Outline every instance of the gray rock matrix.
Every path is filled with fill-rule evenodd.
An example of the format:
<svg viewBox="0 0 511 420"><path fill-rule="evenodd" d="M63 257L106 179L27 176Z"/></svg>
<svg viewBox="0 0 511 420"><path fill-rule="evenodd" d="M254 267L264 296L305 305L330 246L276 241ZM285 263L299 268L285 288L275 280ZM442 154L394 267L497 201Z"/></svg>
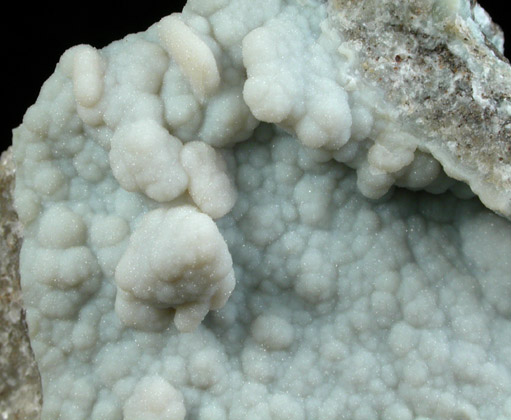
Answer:
<svg viewBox="0 0 511 420"><path fill-rule="evenodd" d="M502 31L475 1L470 1L470 8L434 0L367 0L361 1L335 0L331 2L338 11L338 26L351 47L355 49L361 64L362 77L386 91L387 97L398 110L398 119L427 146L441 163L448 174L454 178L471 178L470 186L488 207L487 201L499 201L498 205L489 205L494 210L510 218L511 209L511 68L503 53L504 38ZM449 173L449 167L456 167L456 173Z"/></svg>
<svg viewBox="0 0 511 420"><path fill-rule="evenodd" d="M18 260L22 239L22 228L13 207L14 174L15 168L10 149L1 155L0 162L0 420L30 420L39 418L41 406L41 388L39 374L29 342L22 304L18 266Z"/></svg>

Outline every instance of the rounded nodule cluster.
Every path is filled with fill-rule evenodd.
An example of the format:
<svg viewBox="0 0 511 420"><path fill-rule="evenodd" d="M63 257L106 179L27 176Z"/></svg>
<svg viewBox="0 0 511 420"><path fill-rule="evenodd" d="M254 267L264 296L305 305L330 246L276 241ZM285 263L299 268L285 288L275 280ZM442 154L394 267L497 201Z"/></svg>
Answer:
<svg viewBox="0 0 511 420"><path fill-rule="evenodd" d="M20 265L29 331L45 389L43 419L98 420L238 420L373 419L411 420L420 418L511 419L511 367L508 351L511 340L509 263L511 230L509 223L487 212L476 201L398 189L392 197L387 193L393 185L440 194L450 189L457 197L468 198L471 192L446 175L425 142L407 132L377 87L365 83L359 72L359 61L323 1L267 0L223 0L190 0L181 14L169 15L143 33L132 35L101 50L83 44L67 51L13 136L17 167L16 208L26 229Z"/></svg>
<svg viewBox="0 0 511 420"><path fill-rule="evenodd" d="M144 216L131 236L129 244L116 269L115 279L118 289L116 300L116 311L123 323L140 329L159 330L164 329L168 326L169 318L173 317L176 327L181 331L193 331L211 309L219 309L224 305L234 288L234 275L231 256L223 238L215 224L210 217L190 206L179 206L168 209L159 209L151 211ZM175 315L168 309L175 309Z"/></svg>

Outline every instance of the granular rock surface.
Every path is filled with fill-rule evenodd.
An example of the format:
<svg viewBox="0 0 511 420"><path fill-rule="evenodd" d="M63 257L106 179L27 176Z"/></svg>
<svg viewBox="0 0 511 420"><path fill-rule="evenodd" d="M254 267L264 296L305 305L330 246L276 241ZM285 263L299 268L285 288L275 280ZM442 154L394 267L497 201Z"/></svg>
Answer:
<svg viewBox="0 0 511 420"><path fill-rule="evenodd" d="M0 167L0 419L5 420L35 420L39 418L41 403L41 391L39 374L29 342L22 303L19 279L18 261L22 238L22 227L13 208L14 175L15 171L11 149L1 154Z"/></svg>

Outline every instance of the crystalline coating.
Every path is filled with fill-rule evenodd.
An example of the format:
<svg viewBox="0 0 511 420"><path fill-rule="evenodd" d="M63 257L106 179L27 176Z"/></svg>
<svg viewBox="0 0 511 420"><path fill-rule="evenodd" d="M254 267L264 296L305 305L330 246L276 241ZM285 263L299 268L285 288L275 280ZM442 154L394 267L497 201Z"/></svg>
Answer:
<svg viewBox="0 0 511 420"><path fill-rule="evenodd" d="M508 184L487 174L505 173L506 163L478 166L459 150L446 126L436 129L405 113L390 83L375 84L368 62L353 38L362 9L343 1L263 0L255 9L249 0L190 0L182 13L166 17L145 32L130 36L101 50L81 45L66 52L13 137L17 169L16 206L25 231L20 270L31 340L42 377L44 396L43 419L143 420L350 419L505 419L511 416L511 305L511 224L482 206L471 189L491 208L510 216ZM461 57L451 24L460 21L474 36L488 30L480 11L473 18L469 1L422 0L432 26L425 33ZM400 19L415 15L417 1L412 1ZM352 12L354 26L340 24ZM390 43L385 31L381 45ZM382 71L373 61L374 74Z"/></svg>

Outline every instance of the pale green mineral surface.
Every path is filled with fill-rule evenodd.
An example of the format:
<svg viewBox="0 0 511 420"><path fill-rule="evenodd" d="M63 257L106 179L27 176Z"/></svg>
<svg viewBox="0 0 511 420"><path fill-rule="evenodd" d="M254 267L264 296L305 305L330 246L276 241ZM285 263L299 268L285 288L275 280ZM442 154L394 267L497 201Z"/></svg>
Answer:
<svg viewBox="0 0 511 420"><path fill-rule="evenodd" d="M511 69L503 54L503 34L476 3L465 0L333 0L329 2L265 0L256 11L251 2L190 0L183 14L164 19L145 33L131 36L100 51L85 45L67 52L14 136L18 168L17 209L26 229L22 269L27 317L45 391L44 418L111 420L314 419L437 419L502 420L511 417L510 317L509 222L483 208L474 195L487 207L506 218L511 218ZM21 230L12 210L13 166L7 155L2 158L1 285L0 414L6 420L37 418L40 384L28 344L18 286L17 267Z"/></svg>

